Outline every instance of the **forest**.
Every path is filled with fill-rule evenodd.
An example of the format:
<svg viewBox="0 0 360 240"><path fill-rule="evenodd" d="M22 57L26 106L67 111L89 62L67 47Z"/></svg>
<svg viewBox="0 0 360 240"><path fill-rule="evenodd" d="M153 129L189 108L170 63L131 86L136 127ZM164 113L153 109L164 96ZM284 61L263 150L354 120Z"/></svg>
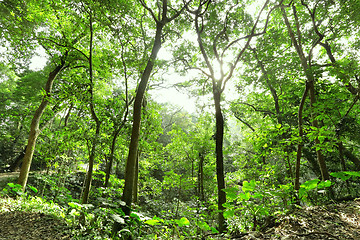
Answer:
<svg viewBox="0 0 360 240"><path fill-rule="evenodd" d="M360 239L360 4L359 0L41 0L0 0L0 239L256 239Z"/></svg>

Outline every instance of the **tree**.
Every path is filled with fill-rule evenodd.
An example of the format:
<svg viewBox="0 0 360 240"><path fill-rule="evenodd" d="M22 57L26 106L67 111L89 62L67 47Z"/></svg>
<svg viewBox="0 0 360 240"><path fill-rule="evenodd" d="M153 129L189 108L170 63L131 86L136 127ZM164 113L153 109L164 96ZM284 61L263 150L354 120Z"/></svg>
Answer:
<svg viewBox="0 0 360 240"><path fill-rule="evenodd" d="M126 204L124 211L127 216L130 212L133 194L136 166L136 161L138 154L138 149L140 130L141 115L142 103L144 95L150 76L152 70L154 66L157 55L161 47L162 41L163 29L165 25L172 21L176 18L182 13L189 2L185 3L185 5L179 10L172 13L172 11L168 9L168 3L169 4L167 0L163 0L157 16L151 8L147 6L144 1L140 1L142 6L147 10L155 22L156 24L156 32L154 38L154 42L152 47L150 56L149 57L137 88L136 94L134 102L133 117L133 123L130 143L129 148L129 153L126 164L125 175L125 183L123 195L123 199Z"/></svg>
<svg viewBox="0 0 360 240"><path fill-rule="evenodd" d="M225 185L223 146L224 130L224 119L221 106L222 96L227 83L232 77L237 66L244 52L248 48L253 37L261 35L265 33L268 19L265 23L265 27L262 32L257 32L258 24L263 11L267 6L269 1L266 2L260 11L256 20L253 24L251 18L244 10L244 3L235 3L229 6L227 2L212 3L211 1L203 1L193 10L187 9L194 17L194 27L200 52L202 57L204 68L193 66L192 61L188 61L187 59L181 58L188 68L194 68L199 70L203 73L204 77L211 81L212 93L215 109L216 129L215 133L216 149L216 169L218 196L218 211L219 209L218 221L219 231L224 232L226 227L223 214L224 206L226 202ZM237 23L238 19L245 20L243 31L239 31ZM215 12L223 8L227 6L226 11L217 19ZM244 39L244 45L238 48L234 45ZM226 58L235 53L235 57L226 63ZM245 36L239 37L242 32ZM224 22L220 25L219 26L219 22Z"/></svg>

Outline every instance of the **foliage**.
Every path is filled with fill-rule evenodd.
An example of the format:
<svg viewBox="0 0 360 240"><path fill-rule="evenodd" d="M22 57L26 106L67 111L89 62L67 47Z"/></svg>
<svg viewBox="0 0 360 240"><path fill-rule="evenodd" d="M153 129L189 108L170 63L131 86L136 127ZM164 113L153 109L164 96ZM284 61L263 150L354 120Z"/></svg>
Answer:
<svg viewBox="0 0 360 240"><path fill-rule="evenodd" d="M219 212L217 193L216 136L219 130L214 119L212 94L221 93L218 99L224 124L223 156L226 202L223 206L229 234L261 229L268 219L300 206L317 205L359 197L360 175L359 40L359 1L268 1L260 14L263 1L141 1L3 0L0 4L0 155L0 172L15 171L21 164L33 117L44 96L49 101L40 121L31 169L40 171L30 176L26 191L22 192L18 184L3 181L0 202L0 211L15 210L45 212L66 220L73 230L74 239L175 239L210 238L219 232L216 216ZM147 62L153 65L144 97L138 102L142 109L138 148L137 201L133 203L131 216L124 215L123 189L125 184L125 170L135 115L133 109L134 100ZM197 107L195 112L167 103L158 103L157 89L169 89L174 88L188 95ZM94 164L88 204L79 204L90 158ZM45 96L46 80L61 61L65 64L53 85L51 94ZM157 27L166 22L159 37L162 47L156 59L149 60ZM34 70L29 65L40 53L47 63ZM167 3L167 13L177 18L162 20L162 3ZM330 177L323 179L323 168L318 167L322 155ZM114 232L113 223L121 225L120 231ZM295 189L295 179L300 181L299 190ZM109 175L109 183L105 186L105 177ZM257 13L261 15L256 26Z"/></svg>

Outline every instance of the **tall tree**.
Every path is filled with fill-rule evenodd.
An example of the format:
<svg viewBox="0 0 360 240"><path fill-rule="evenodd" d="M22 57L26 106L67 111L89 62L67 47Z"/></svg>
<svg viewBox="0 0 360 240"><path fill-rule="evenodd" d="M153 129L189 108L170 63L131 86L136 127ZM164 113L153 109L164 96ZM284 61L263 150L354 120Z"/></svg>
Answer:
<svg viewBox="0 0 360 240"><path fill-rule="evenodd" d="M224 137L224 119L221 105L222 95L225 89L227 82L231 79L238 64L244 52L249 46L252 39L256 36L264 34L266 30L268 19L264 22L265 26L263 30L257 33L258 24L262 15L263 11L267 6L269 1L266 2L260 11L254 23L253 24L251 18L244 10L244 3L235 3L230 5L225 1L215 3L211 1L201 1L197 7L193 10L187 9L194 17L195 29L198 44L204 63L204 69L197 67L191 66L188 61L184 61L187 67L198 69L202 72L207 79L211 81L212 93L215 109L216 130L215 134L216 150L216 170L218 198L218 224L220 232L224 232L226 228L223 214L224 208L224 204L226 203L224 165L223 147ZM241 32L237 28L239 27L236 22L241 18L245 23ZM218 18L214 17L216 12L223 8L227 9ZM239 49L234 45L242 41L245 43ZM234 56L228 63L226 60L230 54ZM242 32L245 36L239 37Z"/></svg>
<svg viewBox="0 0 360 240"><path fill-rule="evenodd" d="M129 148L129 153L126 164L125 175L125 184L123 194L123 199L126 204L124 211L126 215L130 215L131 206L133 195L136 166L136 161L138 154L138 149L140 132L141 114L142 105L143 99L154 64L162 44L163 30L166 25L178 17L189 3L188 1L181 9L177 10L169 9L169 4L168 0L162 0L161 4L158 5L158 11L157 15L143 0L139 2L149 13L155 22L156 24L156 30L154 38L154 42L152 47L151 52L137 88L134 102L133 115L133 123L130 143Z"/></svg>

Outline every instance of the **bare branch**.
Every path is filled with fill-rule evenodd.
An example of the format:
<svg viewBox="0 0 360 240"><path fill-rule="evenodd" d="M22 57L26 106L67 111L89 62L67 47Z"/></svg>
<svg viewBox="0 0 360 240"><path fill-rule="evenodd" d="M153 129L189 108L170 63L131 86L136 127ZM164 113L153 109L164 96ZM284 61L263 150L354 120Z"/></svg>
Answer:
<svg viewBox="0 0 360 240"><path fill-rule="evenodd" d="M157 24L160 20L159 18L158 20L151 8L148 7L144 1L145 0L139 0L141 5L150 13L152 17L155 21Z"/></svg>
<svg viewBox="0 0 360 240"><path fill-rule="evenodd" d="M247 122L241 118L239 117L237 113L234 113L235 118L237 119L244 124L254 132L255 132L255 129Z"/></svg>
<svg viewBox="0 0 360 240"><path fill-rule="evenodd" d="M200 16L199 14L201 11L201 9L202 5L200 5L196 12L195 19L195 25L197 37L197 39L199 46L200 50L208 68L210 72L210 75L214 83L214 71L204 47L201 35L203 28L201 29L199 28L199 24L198 20ZM202 20L202 17L201 18Z"/></svg>
<svg viewBox="0 0 360 240"><path fill-rule="evenodd" d="M63 47L65 48L74 50L78 52L85 57L86 60L90 59L89 58L85 53L78 49L72 46L70 46L62 44L59 43L54 40L48 38L38 37L37 39L39 40L48 41L58 46Z"/></svg>
<svg viewBox="0 0 360 240"><path fill-rule="evenodd" d="M184 2L184 6L178 11L177 12L174 8L175 14L173 16L167 19L167 22L170 22L176 18L186 9L188 9L188 5L193 1L191 0L187 1L185 4Z"/></svg>
<svg viewBox="0 0 360 240"><path fill-rule="evenodd" d="M253 105L245 102L238 102L238 104L242 104L250 107L253 109L255 110L253 111L260 112L270 115L275 115L274 113L268 110L260 109L259 109Z"/></svg>

